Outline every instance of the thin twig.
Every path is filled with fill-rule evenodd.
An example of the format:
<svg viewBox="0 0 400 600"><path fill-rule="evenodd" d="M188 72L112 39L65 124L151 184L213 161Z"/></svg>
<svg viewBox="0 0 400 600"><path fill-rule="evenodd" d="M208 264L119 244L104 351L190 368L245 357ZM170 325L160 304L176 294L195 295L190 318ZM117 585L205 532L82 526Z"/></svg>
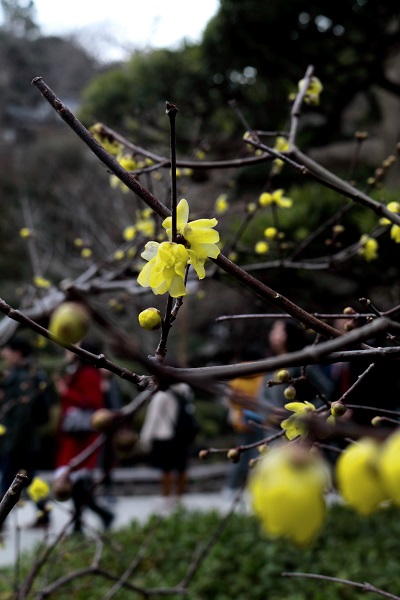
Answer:
<svg viewBox="0 0 400 600"><path fill-rule="evenodd" d="M321 575L317 574L294 572L285 572L281 574L284 577L299 577L322 580L347 585L353 587L360 588L364 592L372 592L393 600L400 600L400 597L385 591L376 587L372 585L367 582L362 583L356 582L349 580L328 576Z"/></svg>

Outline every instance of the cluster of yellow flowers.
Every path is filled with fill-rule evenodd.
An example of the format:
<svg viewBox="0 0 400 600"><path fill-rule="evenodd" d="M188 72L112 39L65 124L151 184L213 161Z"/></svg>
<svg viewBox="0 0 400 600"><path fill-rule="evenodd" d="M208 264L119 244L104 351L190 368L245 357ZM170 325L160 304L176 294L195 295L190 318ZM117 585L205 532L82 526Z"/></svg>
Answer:
<svg viewBox="0 0 400 600"><path fill-rule="evenodd" d="M371 237L366 234L363 234L360 239L359 243L360 245L358 250L358 254L364 258L368 262L375 260L378 256L378 243L376 239Z"/></svg>
<svg viewBox="0 0 400 600"><path fill-rule="evenodd" d="M386 503L400 504L400 430L396 430L381 444L371 438L365 438L353 443L346 448L337 461L336 474L339 490L346 501L351 506L359 513L363 515L368 515L377 510Z"/></svg>
<svg viewBox="0 0 400 600"><path fill-rule="evenodd" d="M220 252L217 242L219 241L219 234L214 228L217 223L217 219L199 219L188 223L189 213L189 207L186 200L182 198L177 207L177 232L182 241L178 243L172 240L172 217L168 217L163 221L162 225L165 230L169 241L160 243L153 241L147 242L144 252L140 255L148 262L141 271L137 280L142 287L150 287L155 294L162 294L168 291L172 297L180 297L186 295L185 279L187 265L192 265L199 279L203 279L205 275L204 265L207 258L217 258Z"/></svg>
<svg viewBox="0 0 400 600"><path fill-rule="evenodd" d="M316 453L298 444L294 445L286 444L268 451L258 460L249 480L249 490L254 511L268 534L272 536L282 536L289 539L299 545L306 545L310 543L319 531L324 521L326 509L324 495L329 485L329 472L322 458Z"/></svg>

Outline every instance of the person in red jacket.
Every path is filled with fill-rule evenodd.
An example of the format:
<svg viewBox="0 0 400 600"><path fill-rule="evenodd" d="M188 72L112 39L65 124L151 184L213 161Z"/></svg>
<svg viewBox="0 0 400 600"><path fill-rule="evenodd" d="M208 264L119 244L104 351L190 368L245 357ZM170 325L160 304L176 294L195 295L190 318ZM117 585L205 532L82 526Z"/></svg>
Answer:
<svg viewBox="0 0 400 600"><path fill-rule="evenodd" d="M72 352L67 351L67 363L66 374L55 383L60 396L61 411L58 438L58 448L56 464L56 477L60 476L70 465L71 461L95 441L98 435L90 426L90 417L95 410L104 407L104 399L101 374L93 365L81 359ZM89 508L99 516L105 529L110 526L114 516L109 510L99 504L93 493L93 470L97 467L100 448L93 452L81 463L77 469L72 470L70 477L72 482L72 498L74 505L74 531L79 533L82 529L82 512L85 507ZM92 344L82 342L81 347L95 354L99 353L97 348Z"/></svg>

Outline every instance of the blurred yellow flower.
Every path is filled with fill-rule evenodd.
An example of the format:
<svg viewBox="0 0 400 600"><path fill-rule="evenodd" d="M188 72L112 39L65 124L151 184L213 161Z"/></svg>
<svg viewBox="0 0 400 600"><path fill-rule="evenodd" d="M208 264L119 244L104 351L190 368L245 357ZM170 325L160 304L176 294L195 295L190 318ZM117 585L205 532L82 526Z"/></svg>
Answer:
<svg viewBox="0 0 400 600"><path fill-rule="evenodd" d="M124 258L125 254L123 250L119 249L114 252L114 259L117 260L122 260Z"/></svg>
<svg viewBox="0 0 400 600"><path fill-rule="evenodd" d="M382 447L379 459L379 473L384 486L391 499L398 505L400 505L400 430L395 430L385 441Z"/></svg>
<svg viewBox="0 0 400 600"><path fill-rule="evenodd" d="M134 226L128 226L124 229L123 234L123 238L127 241L131 241L135 238L136 232L136 227Z"/></svg>
<svg viewBox="0 0 400 600"><path fill-rule="evenodd" d="M50 488L48 484L43 480L38 477L34 477L27 489L28 494L32 501L36 503L47 498L50 492Z"/></svg>
<svg viewBox="0 0 400 600"><path fill-rule="evenodd" d="M227 201L227 195L225 194L220 194L217 198L215 202L215 209L217 213L217 214L221 214L225 213L228 209L229 205Z"/></svg>
<svg viewBox="0 0 400 600"><path fill-rule="evenodd" d="M33 280L34 281L34 285L39 288L48 289L51 287L51 282L42 276L36 275Z"/></svg>
<svg viewBox="0 0 400 600"><path fill-rule="evenodd" d="M291 440L299 436L303 438L307 436L308 433L307 426L301 418L315 411L315 406L306 400L305 402L292 402L284 405L286 409L295 413L281 422L281 426L285 431L286 437Z"/></svg>
<svg viewBox="0 0 400 600"><path fill-rule="evenodd" d="M19 233L21 238L27 238L31 236L32 235L32 231L28 227L24 227L20 229Z"/></svg>
<svg viewBox="0 0 400 600"><path fill-rule="evenodd" d="M268 239L272 239L276 238L278 234L278 230L274 227L267 227L264 231L264 236Z"/></svg>
<svg viewBox="0 0 400 600"><path fill-rule="evenodd" d="M269 250L269 246L267 242L263 241L258 241L255 246L255 252L258 254L266 254Z"/></svg>
<svg viewBox="0 0 400 600"><path fill-rule="evenodd" d="M284 190L282 189L278 189L271 193L265 192L259 196L259 202L260 206L265 207L274 204L277 206L284 208L290 208L293 203L291 199L283 196Z"/></svg>
<svg viewBox="0 0 400 600"><path fill-rule="evenodd" d="M360 246L357 252L368 262L369 262L378 258L378 243L376 239L371 237L366 234L363 234L360 239Z"/></svg>
<svg viewBox="0 0 400 600"><path fill-rule="evenodd" d="M310 79L309 83L304 99L305 102L311 105L318 105L320 100L320 95L323 90L323 87L321 82L317 77L313 76ZM305 83L305 79L301 79L298 84L299 91L303 90Z"/></svg>
<svg viewBox="0 0 400 600"><path fill-rule="evenodd" d="M304 448L297 445L293 446L284 445L262 454L250 476L249 483L249 490L254 510L269 535L286 537L301 546L307 545L313 540L323 524L325 513L324 493L329 481L328 470L320 457Z"/></svg>
<svg viewBox="0 0 400 600"><path fill-rule="evenodd" d="M6 432L6 427L2 424L0 424L0 436L4 435Z"/></svg>
<svg viewBox="0 0 400 600"><path fill-rule="evenodd" d="M364 438L356 442L351 444L342 452L337 461L335 469L337 485L341 494L347 503L361 515L366 516L372 513L378 509L382 502L388 499L388 495L385 490L378 471L379 444L371 438Z"/></svg>
<svg viewBox="0 0 400 600"><path fill-rule="evenodd" d="M396 243L400 243L400 226L399 226L395 224L393 226L392 224L390 235L392 240L393 239Z"/></svg>
<svg viewBox="0 0 400 600"><path fill-rule="evenodd" d="M81 256L84 258L90 258L92 255L92 250L89 248L86 247L81 250Z"/></svg>

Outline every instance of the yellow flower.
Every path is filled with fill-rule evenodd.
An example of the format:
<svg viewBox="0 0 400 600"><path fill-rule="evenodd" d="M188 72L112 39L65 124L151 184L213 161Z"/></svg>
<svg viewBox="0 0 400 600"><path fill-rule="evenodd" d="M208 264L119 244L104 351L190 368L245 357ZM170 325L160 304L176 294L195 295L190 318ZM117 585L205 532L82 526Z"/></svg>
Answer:
<svg viewBox="0 0 400 600"><path fill-rule="evenodd" d="M335 466L337 484L341 494L348 504L360 514L366 516L372 513L378 509L382 502L388 499L388 495L385 490L378 469L379 445L375 440L368 438L364 438L350 445L342 452Z"/></svg>
<svg viewBox="0 0 400 600"><path fill-rule="evenodd" d="M172 297L178 297L186 295L184 280L186 268L189 258L188 250L181 244L170 242L157 243L153 241L147 243L144 251L141 255L145 260L149 261L143 268L140 273L137 280L139 284L144 287L150 287L155 295L162 294L168 291Z"/></svg>
<svg viewBox="0 0 400 600"><path fill-rule="evenodd" d="M0 424L0 436L4 435L6 432L6 427L2 424Z"/></svg>
<svg viewBox="0 0 400 600"><path fill-rule="evenodd" d="M400 226L399 226L395 224L391 227L391 231L390 233L391 239L393 239L396 243L400 243Z"/></svg>
<svg viewBox="0 0 400 600"><path fill-rule="evenodd" d="M131 241L135 238L136 232L136 227L134 226L128 226L124 229L123 234L123 238L127 241Z"/></svg>
<svg viewBox="0 0 400 600"><path fill-rule="evenodd" d="M246 209L248 213L254 213L256 211L257 207L256 203L252 202L249 202L251 203L248 203Z"/></svg>
<svg viewBox="0 0 400 600"><path fill-rule="evenodd" d="M289 440L291 440L299 436L303 438L307 436L307 428L302 418L315 410L314 405L307 401L303 402L292 402L285 405L285 408L295 413L281 422L281 427L285 430L286 436Z"/></svg>
<svg viewBox="0 0 400 600"><path fill-rule="evenodd" d="M397 214L400 213L400 203L395 201L388 203L387 207L386 208L390 211ZM385 217L384 217L379 220L379 224L382 225L390 225L391 221Z"/></svg>
<svg viewBox="0 0 400 600"><path fill-rule="evenodd" d="M148 217L140 218L140 216L136 222L136 230L141 233L146 237L150 238L154 236L155 232L155 221L151 218Z"/></svg>
<svg viewBox="0 0 400 600"><path fill-rule="evenodd" d="M38 275L37 274L34 278L34 285L37 287L45 289L49 289L51 286L51 285L50 281L43 277Z"/></svg>
<svg viewBox="0 0 400 600"><path fill-rule="evenodd" d="M214 228L218 221L215 218L211 219L199 219L194 221L188 222L189 212L189 207L186 199L181 199L177 207L177 232L185 239L190 262L195 270L199 279L203 279L205 275L204 263L208 257L216 259L220 252L217 243L220 239L219 234ZM167 217L162 224L167 233L169 240L172 240L172 217Z"/></svg>
<svg viewBox="0 0 400 600"><path fill-rule="evenodd" d="M138 316L139 323L141 327L147 330L152 330L159 329L162 323L162 319L161 314L159 310L153 307L143 310Z"/></svg>
<svg viewBox="0 0 400 600"><path fill-rule="evenodd" d="M122 156L117 159L120 164L125 170L130 171L135 171L137 167L137 161L132 155L128 154Z"/></svg>
<svg viewBox="0 0 400 600"><path fill-rule="evenodd" d="M358 250L358 254L360 255L368 262L375 260L378 256L377 249L378 251L378 243L376 239L371 237L366 234L363 234L360 239L360 246Z"/></svg>
<svg viewBox="0 0 400 600"><path fill-rule="evenodd" d="M81 256L84 258L90 258L92 255L92 250L89 248L86 247L81 250Z"/></svg>
<svg viewBox="0 0 400 600"><path fill-rule="evenodd" d="M268 252L269 248L269 246L267 242L263 241L258 241L255 246L255 252L258 254L265 254Z"/></svg>
<svg viewBox="0 0 400 600"><path fill-rule="evenodd" d="M117 260L122 260L124 258L125 254L123 250L119 249L114 252L114 259Z"/></svg>
<svg viewBox="0 0 400 600"><path fill-rule="evenodd" d="M289 144L287 138L282 136L278 136L275 141L274 150L281 153L289 151ZM279 173L284 165L284 161L278 158L273 160L273 174Z"/></svg>
<svg viewBox="0 0 400 600"><path fill-rule="evenodd" d="M95 123L89 130L93 136L104 148L108 152L113 156L117 156L121 151L123 146L109 135L106 135L104 131L104 126L100 123Z"/></svg>
<svg viewBox="0 0 400 600"><path fill-rule="evenodd" d="M50 488L48 484L43 480L37 477L35 477L27 489L28 494L31 499L36 503L47 498L50 492Z"/></svg>
<svg viewBox="0 0 400 600"><path fill-rule="evenodd" d="M20 229L19 233L21 238L27 238L31 236L32 235L32 231L28 227L24 227Z"/></svg>
<svg viewBox="0 0 400 600"><path fill-rule="evenodd" d="M305 102L311 105L318 105L320 100L319 96L323 90L323 87L321 82L317 77L313 76L310 80L304 99ZM298 84L299 91L301 91L305 84L305 79L301 79Z"/></svg>
<svg viewBox="0 0 400 600"><path fill-rule="evenodd" d="M259 198L259 202L260 206L265 207L274 204L277 206L284 208L290 208L292 205L292 200L289 198L283 196L284 190L282 189L276 189L272 194L267 192L262 193Z"/></svg>
<svg viewBox="0 0 400 600"><path fill-rule="evenodd" d="M81 247L83 246L83 242L82 238L75 238L74 243L75 247Z"/></svg>
<svg viewBox="0 0 400 600"><path fill-rule="evenodd" d="M278 230L274 227L267 227L264 231L264 236L268 239L272 239L276 238L278 234Z"/></svg>
<svg viewBox="0 0 400 600"><path fill-rule="evenodd" d="M398 505L400 505L400 431L398 429L387 438L382 447L379 459L379 473L384 486L391 499Z"/></svg>
<svg viewBox="0 0 400 600"><path fill-rule="evenodd" d="M329 479L327 468L320 457L297 445L296 448L285 445L262 454L258 460L249 480L249 490L254 510L269 535L286 537L299 545L307 545L313 540L323 523L325 515L324 491L328 484Z"/></svg>
<svg viewBox="0 0 400 600"><path fill-rule="evenodd" d="M220 194L217 198L215 202L215 209L217 213L217 214L221 214L225 213L228 209L229 205L227 201L227 195L225 194Z"/></svg>

